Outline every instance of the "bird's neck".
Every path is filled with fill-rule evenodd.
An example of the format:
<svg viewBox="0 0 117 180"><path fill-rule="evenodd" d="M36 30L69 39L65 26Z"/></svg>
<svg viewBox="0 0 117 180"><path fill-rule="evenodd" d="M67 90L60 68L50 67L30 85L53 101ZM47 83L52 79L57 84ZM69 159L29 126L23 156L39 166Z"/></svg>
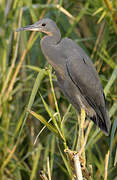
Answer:
<svg viewBox="0 0 117 180"><path fill-rule="evenodd" d="M55 32L55 30L49 34L52 34L50 35L44 36L41 41L42 47L44 45L45 47L47 43L48 47L50 45L56 45L61 39L61 34L58 28L57 28Z"/></svg>
<svg viewBox="0 0 117 180"><path fill-rule="evenodd" d="M44 36L41 41L42 47L44 43L44 47L46 45L56 45L61 39L61 35L59 34L58 33L56 37L56 34L49 36Z"/></svg>
<svg viewBox="0 0 117 180"><path fill-rule="evenodd" d="M48 60L49 64L51 64L56 71L57 69L60 65L60 61L57 61L59 52L60 47L59 49L59 43L61 40L61 36L44 36L41 40L41 48L44 55L47 60Z"/></svg>
<svg viewBox="0 0 117 180"><path fill-rule="evenodd" d="M41 48L43 53L46 58L49 57L49 59L51 59L54 53L57 49L56 45L60 42L61 38L60 36L56 36L52 35L54 36L44 36L41 40Z"/></svg>

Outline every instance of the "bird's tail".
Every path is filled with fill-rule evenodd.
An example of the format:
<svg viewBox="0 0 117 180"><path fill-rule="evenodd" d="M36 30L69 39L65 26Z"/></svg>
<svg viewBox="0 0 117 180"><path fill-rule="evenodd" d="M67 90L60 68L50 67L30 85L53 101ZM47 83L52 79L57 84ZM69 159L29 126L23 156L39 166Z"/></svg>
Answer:
<svg viewBox="0 0 117 180"><path fill-rule="evenodd" d="M101 113L104 115L102 116L101 117L98 113L95 117L93 117L90 119L93 120L96 125L101 129L106 136L109 136L111 125L108 111L106 108L105 113Z"/></svg>

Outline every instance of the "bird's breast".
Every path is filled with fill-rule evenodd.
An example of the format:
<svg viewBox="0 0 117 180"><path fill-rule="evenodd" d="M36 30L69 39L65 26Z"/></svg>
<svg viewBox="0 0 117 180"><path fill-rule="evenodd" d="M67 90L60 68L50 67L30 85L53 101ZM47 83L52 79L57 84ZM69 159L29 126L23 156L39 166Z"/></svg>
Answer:
<svg viewBox="0 0 117 180"><path fill-rule="evenodd" d="M58 63L59 62L55 60L57 60L55 56L55 59L52 58L47 55L46 56L44 52L44 55L49 64L52 66L56 73L57 74L59 74L63 80L64 78L65 80L65 73L64 66L62 64Z"/></svg>
<svg viewBox="0 0 117 180"><path fill-rule="evenodd" d="M62 77L64 80L65 74L65 65L66 61L65 57L64 57L62 52L59 46L55 45L56 44L48 43L46 45L46 43L42 41L41 46L42 51L45 57L49 64L53 67L55 71L61 75L61 79Z"/></svg>

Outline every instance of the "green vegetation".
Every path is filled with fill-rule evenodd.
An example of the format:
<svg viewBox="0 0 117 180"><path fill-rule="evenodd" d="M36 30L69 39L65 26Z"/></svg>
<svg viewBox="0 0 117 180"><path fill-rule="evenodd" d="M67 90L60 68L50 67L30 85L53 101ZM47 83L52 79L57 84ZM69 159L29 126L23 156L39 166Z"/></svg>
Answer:
<svg viewBox="0 0 117 180"><path fill-rule="evenodd" d="M81 151L83 160L82 164L84 168L83 172L89 171L92 175L92 180L108 180L117 180L117 80L117 0L90 0L84 1L64 0L19 0L7 0L5 1L0 1L0 15L1 19L0 28L0 180L36 180L46 176L50 180L59 179L64 180L73 178L73 168L69 159L69 153L67 147L73 151ZM40 40L43 35L41 33L27 32L16 33L15 29L19 27L31 24L44 17L49 17L56 21L61 31L63 37L67 36L71 38L79 44L91 58L98 72L104 88L112 124L111 135L107 137L90 121L83 122L84 116L83 111L81 121L76 111L69 103L63 95L56 84L56 78L54 72L47 62L42 54L40 47ZM83 147L85 141L85 147ZM86 180L86 175L84 175Z"/></svg>

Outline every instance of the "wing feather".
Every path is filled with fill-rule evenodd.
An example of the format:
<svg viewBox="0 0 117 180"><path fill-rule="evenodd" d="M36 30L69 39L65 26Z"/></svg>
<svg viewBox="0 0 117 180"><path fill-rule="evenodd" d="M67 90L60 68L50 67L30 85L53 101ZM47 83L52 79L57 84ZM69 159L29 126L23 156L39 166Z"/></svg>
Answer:
<svg viewBox="0 0 117 180"><path fill-rule="evenodd" d="M67 70L71 79L78 88L88 103L95 111L97 115L98 116L91 119L100 127L100 128L106 132L107 132L110 127L109 123L110 123L109 117L107 117L107 113L106 111L104 95L102 86L97 73L92 63L91 61L90 63L90 59L86 59L82 57L78 53L77 58L76 58L72 56L71 59L67 60L66 63ZM109 128L108 127L109 125Z"/></svg>

